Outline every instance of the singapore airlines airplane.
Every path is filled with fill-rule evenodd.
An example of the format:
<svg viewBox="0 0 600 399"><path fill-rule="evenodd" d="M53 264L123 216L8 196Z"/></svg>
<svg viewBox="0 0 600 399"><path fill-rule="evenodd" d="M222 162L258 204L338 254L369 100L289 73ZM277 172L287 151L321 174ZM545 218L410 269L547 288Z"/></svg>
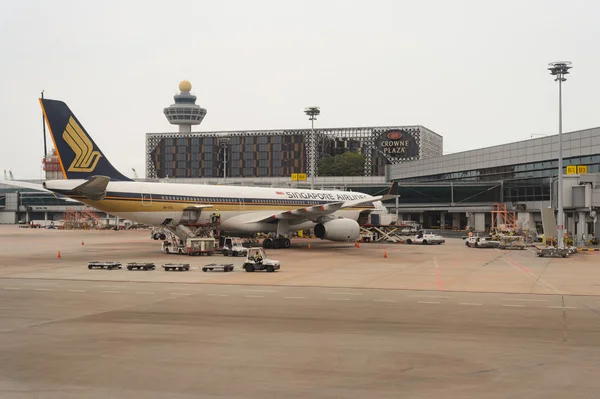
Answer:
<svg viewBox="0 0 600 399"><path fill-rule="evenodd" d="M334 241L352 241L359 238L359 226L357 221L361 212L386 211L380 200L396 195L397 185L393 184L386 196L373 196L356 192L330 191L282 188L270 188L139 182L133 181L116 170L97 146L65 103L57 100L39 99L57 153L65 180L50 180L43 183L44 188L62 196L66 196L108 213L140 223L154 226L209 223L212 213L218 210L221 217L221 234L245 235L258 233L276 233L276 239L270 244L274 247L289 247L290 241L284 237L292 231L313 228L317 237Z"/></svg>

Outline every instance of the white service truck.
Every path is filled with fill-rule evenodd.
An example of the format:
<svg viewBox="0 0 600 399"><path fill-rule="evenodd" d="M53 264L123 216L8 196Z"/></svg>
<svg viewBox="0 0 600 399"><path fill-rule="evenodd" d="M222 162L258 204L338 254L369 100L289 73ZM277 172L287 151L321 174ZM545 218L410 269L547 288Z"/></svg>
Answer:
<svg viewBox="0 0 600 399"><path fill-rule="evenodd" d="M242 239L239 237L227 237L224 239L222 252L224 256L235 256L233 257L242 256L246 256L249 248L244 247Z"/></svg>
<svg viewBox="0 0 600 399"><path fill-rule="evenodd" d="M430 232L419 231L413 238L406 239L404 243L408 244L431 245L435 244L439 245L440 244L445 243L445 239L441 236Z"/></svg>

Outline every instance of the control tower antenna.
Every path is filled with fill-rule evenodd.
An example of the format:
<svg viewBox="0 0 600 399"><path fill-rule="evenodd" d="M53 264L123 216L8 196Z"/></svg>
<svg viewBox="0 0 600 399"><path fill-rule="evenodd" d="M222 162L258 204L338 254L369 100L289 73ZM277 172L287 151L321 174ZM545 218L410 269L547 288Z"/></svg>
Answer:
<svg viewBox="0 0 600 399"><path fill-rule="evenodd" d="M179 125L179 133L187 133L191 132L191 126L200 124L208 111L196 104L195 104L197 97L190 93L192 86L190 82L186 80L184 80L179 83L180 94L175 95L174 98L175 103L164 109L164 113L170 124Z"/></svg>

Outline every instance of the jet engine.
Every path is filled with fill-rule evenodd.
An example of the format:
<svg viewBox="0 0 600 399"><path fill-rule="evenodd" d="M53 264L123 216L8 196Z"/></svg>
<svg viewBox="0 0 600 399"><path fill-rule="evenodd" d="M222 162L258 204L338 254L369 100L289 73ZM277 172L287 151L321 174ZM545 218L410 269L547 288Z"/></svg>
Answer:
<svg viewBox="0 0 600 399"><path fill-rule="evenodd" d="M358 223L351 219L342 218L324 222L326 223L318 223L314 228L314 230L316 237L333 241L353 241L359 239L360 228Z"/></svg>

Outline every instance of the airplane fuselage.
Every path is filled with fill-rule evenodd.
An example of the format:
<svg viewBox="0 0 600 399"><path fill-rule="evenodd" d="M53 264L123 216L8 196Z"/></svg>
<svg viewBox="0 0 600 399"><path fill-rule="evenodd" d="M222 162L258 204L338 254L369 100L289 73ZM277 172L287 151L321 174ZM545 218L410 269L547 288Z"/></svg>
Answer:
<svg viewBox="0 0 600 399"><path fill-rule="evenodd" d="M217 210L221 217L221 231L234 234L251 234L257 232L278 232L278 223L270 223L262 220L274 214L303 208L329 204L342 201L367 200L373 196L357 192L329 191L297 189L186 184L141 182L129 181L124 182L112 181L107 184L105 198L100 200L92 200L73 190L87 180L57 180L44 182L44 187L52 191L72 198L102 211L143 224L158 226L169 220L176 224L181 223L206 223ZM361 212L384 208L380 201L340 210L331 215L357 220ZM289 220L287 225L289 231L311 228L316 222L312 220Z"/></svg>

